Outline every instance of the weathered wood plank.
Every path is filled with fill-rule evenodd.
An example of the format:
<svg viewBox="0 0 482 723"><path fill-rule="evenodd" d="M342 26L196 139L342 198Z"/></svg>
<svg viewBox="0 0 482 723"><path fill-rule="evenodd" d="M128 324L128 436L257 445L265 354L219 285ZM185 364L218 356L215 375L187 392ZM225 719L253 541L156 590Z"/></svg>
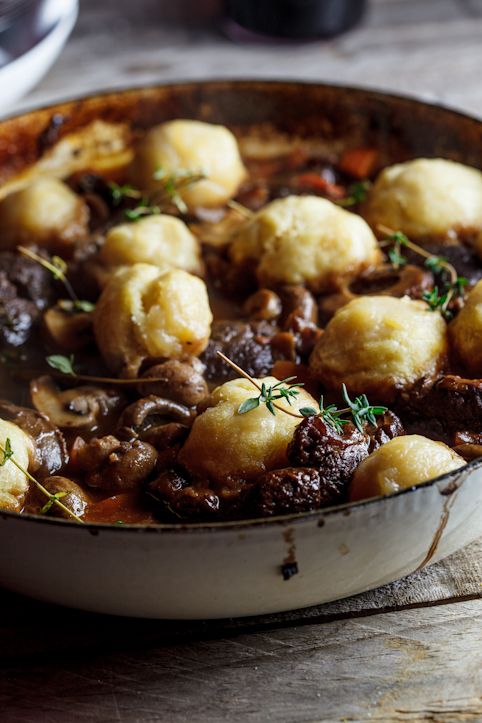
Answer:
<svg viewBox="0 0 482 723"><path fill-rule="evenodd" d="M482 719L482 601L477 601L307 626L239 636L230 639L189 641L161 646L155 641L137 648L133 640L121 638L121 620L117 647L104 646L88 651L64 651L61 657L40 655L34 660L19 660L17 665L4 668L0 681L0 706L3 723L48 723L167 721L253 722L273 720L280 722L313 721L476 721ZM62 626L51 626L43 632L53 639L63 635Z"/></svg>

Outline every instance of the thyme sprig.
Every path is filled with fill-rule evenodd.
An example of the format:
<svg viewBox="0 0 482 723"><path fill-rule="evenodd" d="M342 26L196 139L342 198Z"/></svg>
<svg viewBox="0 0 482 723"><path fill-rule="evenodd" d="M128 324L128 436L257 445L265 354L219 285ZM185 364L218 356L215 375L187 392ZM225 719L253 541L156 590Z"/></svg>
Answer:
<svg viewBox="0 0 482 723"><path fill-rule="evenodd" d="M142 195L140 191L131 185L127 184L120 185L114 182L111 182L108 184L111 195L112 202L113 206L119 206L124 200L129 199L140 199Z"/></svg>
<svg viewBox="0 0 482 723"><path fill-rule="evenodd" d="M363 432L363 424L368 423L376 426L376 416L382 415L387 411L387 407L370 405L367 397L364 393L352 400L349 395L345 384L342 385L342 396L347 405L344 409L338 409L334 403L325 407L323 395L320 397L319 408L309 407L300 407L298 414L277 403L279 399L285 399L291 407L292 402L299 394L299 389L304 384L293 382L297 377L288 377L271 386L258 382L240 367L221 352L216 353L238 373L249 381L260 392L257 396L246 399L238 408L238 414L244 414L264 404L271 414L275 415L277 410L294 417L302 419L306 417L317 416L339 433L343 433L343 426L350 423L354 424L360 432ZM344 418L345 414L349 414L349 418Z"/></svg>
<svg viewBox="0 0 482 723"><path fill-rule="evenodd" d="M77 376L75 371L73 367L74 361L74 355L67 356L58 354L54 354L46 357L46 360L49 366L65 375Z"/></svg>
<svg viewBox="0 0 482 723"><path fill-rule="evenodd" d="M72 518L83 525L83 520L79 517L59 500L66 493L51 493L34 477L21 465L15 460L15 453L11 446L10 438L7 437L3 446L0 442L0 451L3 455L0 466L4 465L9 461L16 466L18 470L22 472L37 488L43 494L48 498L47 504L41 509L41 513L47 512L54 504L59 507Z"/></svg>
<svg viewBox="0 0 482 723"><path fill-rule="evenodd" d="M76 380L104 384L128 385L137 384L147 384L163 382L166 379L162 377L144 377L122 378L106 377L77 373L74 368L75 358L73 354L68 356L56 354L45 358L48 365L58 373L57 375L53 374L53 376L65 377L66 376L73 376ZM28 371L28 378L30 378L40 372Z"/></svg>
<svg viewBox="0 0 482 723"><path fill-rule="evenodd" d="M365 201L368 192L372 184L367 180L360 181L353 184L348 188L348 192L346 196L336 202L338 206L347 207L358 205Z"/></svg>
<svg viewBox="0 0 482 723"><path fill-rule="evenodd" d="M468 280L464 277L458 275L456 269L448 260L441 256L431 254L420 246L412 241L403 233L379 224L378 229L387 237L381 241L381 246L391 246L387 253L389 259L396 270L407 263L407 259L402 253L402 248L406 247L425 259L424 264L439 280L439 285L435 285L433 289L423 292L422 299L428 304L430 311L439 311L445 319L449 320L454 316L449 307L450 303L456 298L462 295L464 287L468 285Z"/></svg>
<svg viewBox="0 0 482 723"><path fill-rule="evenodd" d="M114 186L119 205L126 198L139 199L139 203L133 208L124 209L124 216L131 221L136 221L145 216L160 214L167 203L174 205L181 214L185 214L189 211L187 206L180 194L181 190L206 178L204 173L181 168L173 171L160 167L153 173L153 179L162 182L160 188L149 196L141 194L139 190L128 185L124 186Z"/></svg>

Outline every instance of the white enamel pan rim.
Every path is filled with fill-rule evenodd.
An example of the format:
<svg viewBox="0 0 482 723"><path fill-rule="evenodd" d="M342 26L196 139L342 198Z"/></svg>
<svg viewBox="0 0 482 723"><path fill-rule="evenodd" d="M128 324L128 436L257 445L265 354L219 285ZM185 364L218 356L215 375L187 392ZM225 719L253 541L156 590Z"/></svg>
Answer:
<svg viewBox="0 0 482 723"><path fill-rule="evenodd" d="M463 473L464 479L472 472L482 467L482 458L470 462L465 466L417 485L399 491L390 495L380 496L306 512L280 516L219 522L185 523L157 523L146 525L139 524L89 523L79 524L68 520L31 514L0 511L0 519L84 529L92 535L102 531L149 533L202 531L211 532L218 530L251 528L262 526L297 523L339 514L347 516L354 510L370 505L379 505L393 501L404 495L442 483L451 483ZM205 80L175 80L159 83L142 84L138 86L105 88L95 93L89 93L58 100L44 106L34 106L0 119L0 124L27 116L42 111L54 110L61 105L96 98L153 90L161 87L182 88L210 86L238 86L241 90L244 86L261 85L271 87L301 86L334 89L351 93L366 93L383 101L387 99L401 100L416 106L426 107L474 122L482 122L479 118L438 102L430 100L419 99L409 95L382 91L372 87L363 85L356 86L294 79L246 78L223 78Z"/></svg>
<svg viewBox="0 0 482 723"><path fill-rule="evenodd" d="M68 520L31 514L23 514L12 512L0 511L0 519L15 520L40 524L58 525L70 528L84 529L91 534L97 534L101 531L128 531L138 533L157 533L168 532L185 533L197 531L213 532L217 530L253 528L263 526L299 523L336 515L349 516L352 511L368 506L387 504L394 504L399 497L441 484L446 486L440 493L450 495L458 486L451 490L451 484L456 481L462 476L464 481L475 471L482 468L482 457L468 463L463 467L456 469L420 484L400 490L390 495L379 496L305 512L278 516L215 522L187 523L155 523L147 525L140 524L90 523L79 524Z"/></svg>

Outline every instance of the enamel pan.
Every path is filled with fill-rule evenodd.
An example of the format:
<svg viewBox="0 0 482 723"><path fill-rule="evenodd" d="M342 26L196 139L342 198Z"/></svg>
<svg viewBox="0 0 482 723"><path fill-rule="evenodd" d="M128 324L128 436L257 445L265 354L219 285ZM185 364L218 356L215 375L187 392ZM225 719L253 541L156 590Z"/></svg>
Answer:
<svg viewBox="0 0 482 723"><path fill-rule="evenodd" d="M143 526L82 525L49 518L0 513L0 583L12 590L46 601L97 612L141 617L191 619L256 615L295 609L349 596L393 581L449 555L482 535L482 459L447 475L389 497L304 514L261 520L212 524ZM303 138L336 150L363 145L379 147L385 164L416 157L439 155L482 168L482 122L447 109L407 99L359 89L296 83L252 81L224 81L164 86L104 94L35 111L0 123L0 183L5 183L51 153L53 148L95 121L122 124L124 139L151 125L173 118L194 118L229 125L240 136Z"/></svg>

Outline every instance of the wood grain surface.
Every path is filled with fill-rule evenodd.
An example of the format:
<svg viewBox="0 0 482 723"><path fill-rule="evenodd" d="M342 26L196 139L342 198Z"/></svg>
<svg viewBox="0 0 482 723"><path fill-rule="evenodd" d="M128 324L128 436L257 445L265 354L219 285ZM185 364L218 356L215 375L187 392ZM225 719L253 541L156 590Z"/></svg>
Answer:
<svg viewBox="0 0 482 723"><path fill-rule="evenodd" d="M346 721L482 721L482 541L442 562L392 585L342 601L287 614L241 620L181 623L110 618L48 606L4 592L0 596L0 723L93 723L161 721L251 722ZM482 117L482 0L374 0L362 26L347 34L325 43L244 45L231 43L223 33L219 16L220 0L82 0L78 25L62 56L43 82L17 106L17 110L100 89L174 80L219 77L299 78L375 87L443 102Z"/></svg>

